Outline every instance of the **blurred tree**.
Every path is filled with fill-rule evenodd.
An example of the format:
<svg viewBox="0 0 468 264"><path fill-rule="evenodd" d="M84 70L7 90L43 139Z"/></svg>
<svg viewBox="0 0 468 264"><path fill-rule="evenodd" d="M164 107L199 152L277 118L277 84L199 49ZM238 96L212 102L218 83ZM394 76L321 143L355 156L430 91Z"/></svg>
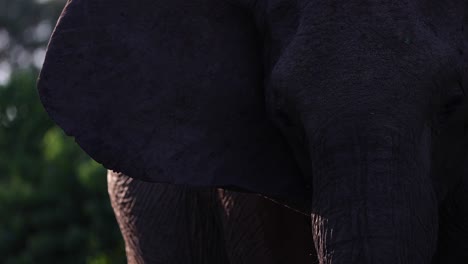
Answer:
<svg viewBox="0 0 468 264"><path fill-rule="evenodd" d="M58 18L66 2L65 0L0 0L0 84L5 84L11 72L18 68L23 69L33 66L39 69L42 65L43 59L45 54L46 46L48 40Z"/></svg>
<svg viewBox="0 0 468 264"><path fill-rule="evenodd" d="M39 100L35 86L38 73L42 64L46 45L56 21L65 3L65 0L0 0L0 250L1 262L6 264L75 263L102 264L125 263L124 246L109 200L106 183L106 172L104 168L92 160L48 118Z"/></svg>

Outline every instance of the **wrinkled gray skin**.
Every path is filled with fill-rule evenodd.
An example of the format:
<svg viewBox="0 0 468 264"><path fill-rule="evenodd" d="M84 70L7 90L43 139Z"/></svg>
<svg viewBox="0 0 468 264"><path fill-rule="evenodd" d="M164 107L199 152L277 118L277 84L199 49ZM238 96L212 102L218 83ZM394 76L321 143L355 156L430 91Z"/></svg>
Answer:
<svg viewBox="0 0 468 264"><path fill-rule="evenodd" d="M208 263L252 264L257 263L289 263L294 264L319 263L312 239L312 231L309 223L310 218L256 195L220 190L206 189L195 189L182 186L144 182L129 177L123 174L108 171L108 189L112 205L126 244L126 252L129 264L138 263L185 263L189 264ZM461 177L461 181L454 187L454 191L444 200L439 213L439 229L437 250L433 258L433 264L464 263L468 258L467 230L468 218L468 184L467 177ZM466 166L461 175L468 175L468 166ZM371 260L367 263L379 263Z"/></svg>
<svg viewBox="0 0 468 264"><path fill-rule="evenodd" d="M108 170L108 189L114 211L125 241L128 263L163 264L248 264L317 263L311 233L310 218L257 195L205 188L190 188L182 186L145 182Z"/></svg>

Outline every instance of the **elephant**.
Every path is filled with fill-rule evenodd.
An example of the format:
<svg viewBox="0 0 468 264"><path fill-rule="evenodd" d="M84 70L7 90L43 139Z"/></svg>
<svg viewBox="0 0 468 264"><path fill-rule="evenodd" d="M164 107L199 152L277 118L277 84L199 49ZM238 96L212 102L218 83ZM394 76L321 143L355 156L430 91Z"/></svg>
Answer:
<svg viewBox="0 0 468 264"><path fill-rule="evenodd" d="M161 209L158 220L181 232L194 223L189 240L170 236L169 243L191 243L202 237L218 234L209 243L226 237L225 231L245 228L234 221L229 225L209 224L215 221L228 222L213 209L219 189L242 200L250 193L261 195L310 216L312 239L319 264L377 263L382 264L430 264L467 262L467 216L466 183L468 103L466 92L468 76L467 35L468 7L465 0L405 0L393 1L371 0L174 0L170 1L150 0L69 0L54 29L37 83L40 99L50 117L94 159L108 169L143 182L153 195ZM225 242L211 245L220 259L236 255ZM179 256L186 261L190 249L198 249L192 259L203 258L207 249L191 245ZM151 224L143 224L161 235L133 241L162 240L165 231ZM197 205L177 202L187 195L196 197ZM172 214L196 215L190 222L184 222ZM209 217L199 222L199 211L208 211ZM137 252L138 245L128 242L129 251ZM265 255L263 250L241 256ZM124 219L122 211L117 210L117 219ZM259 244L278 242L267 239ZM279 220L276 215L266 222ZM283 252L270 249L271 254Z"/></svg>

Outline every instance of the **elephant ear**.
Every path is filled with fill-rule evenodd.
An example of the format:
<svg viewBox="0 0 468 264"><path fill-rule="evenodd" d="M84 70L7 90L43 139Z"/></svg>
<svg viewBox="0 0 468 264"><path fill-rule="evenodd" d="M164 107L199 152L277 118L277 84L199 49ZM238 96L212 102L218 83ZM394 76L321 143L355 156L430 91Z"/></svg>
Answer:
<svg viewBox="0 0 468 264"><path fill-rule="evenodd" d="M263 71L261 42L251 15L248 11L227 1L207 0L182 1L141 0L99 1L69 0L63 10L48 45L45 60L37 82L40 98L50 117L94 159L109 169L146 181L205 186L228 187L296 200L300 203L305 200L304 180L289 148L278 130L266 116L263 92Z"/></svg>

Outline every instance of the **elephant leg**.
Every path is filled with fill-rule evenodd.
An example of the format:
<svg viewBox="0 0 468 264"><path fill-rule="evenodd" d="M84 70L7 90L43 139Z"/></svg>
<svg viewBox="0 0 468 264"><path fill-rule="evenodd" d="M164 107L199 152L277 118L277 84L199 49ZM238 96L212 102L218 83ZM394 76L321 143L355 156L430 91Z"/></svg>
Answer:
<svg viewBox="0 0 468 264"><path fill-rule="evenodd" d="M345 114L335 117L328 123L317 131L317 135L309 141L311 151L313 184L312 223L314 241L321 264L347 264L351 263L370 264L414 264L430 264L435 250L437 241L438 217L437 198L430 177L430 145L431 135L428 127L418 127L404 118L398 119L378 115L370 110L362 114Z"/></svg>
<svg viewBox="0 0 468 264"><path fill-rule="evenodd" d="M434 264L449 264L468 263L468 165L465 169L464 174L460 182L456 187L454 191L450 193L441 206L440 215L439 237L437 253L434 258Z"/></svg>
<svg viewBox="0 0 468 264"><path fill-rule="evenodd" d="M304 264L317 263L317 259L314 248L311 234L310 217L297 212L255 194L241 193L219 189L219 196L222 207L222 221L224 229L224 238L230 263L243 264L255 264L259 263L278 264L284 264L288 263L299 264Z"/></svg>
<svg viewBox="0 0 468 264"><path fill-rule="evenodd" d="M108 189L112 206L114 211L125 242L128 264L196 264L219 263L229 263L226 257L219 218L219 206L215 189L192 189L181 186L145 182L134 179L122 174L108 170Z"/></svg>

